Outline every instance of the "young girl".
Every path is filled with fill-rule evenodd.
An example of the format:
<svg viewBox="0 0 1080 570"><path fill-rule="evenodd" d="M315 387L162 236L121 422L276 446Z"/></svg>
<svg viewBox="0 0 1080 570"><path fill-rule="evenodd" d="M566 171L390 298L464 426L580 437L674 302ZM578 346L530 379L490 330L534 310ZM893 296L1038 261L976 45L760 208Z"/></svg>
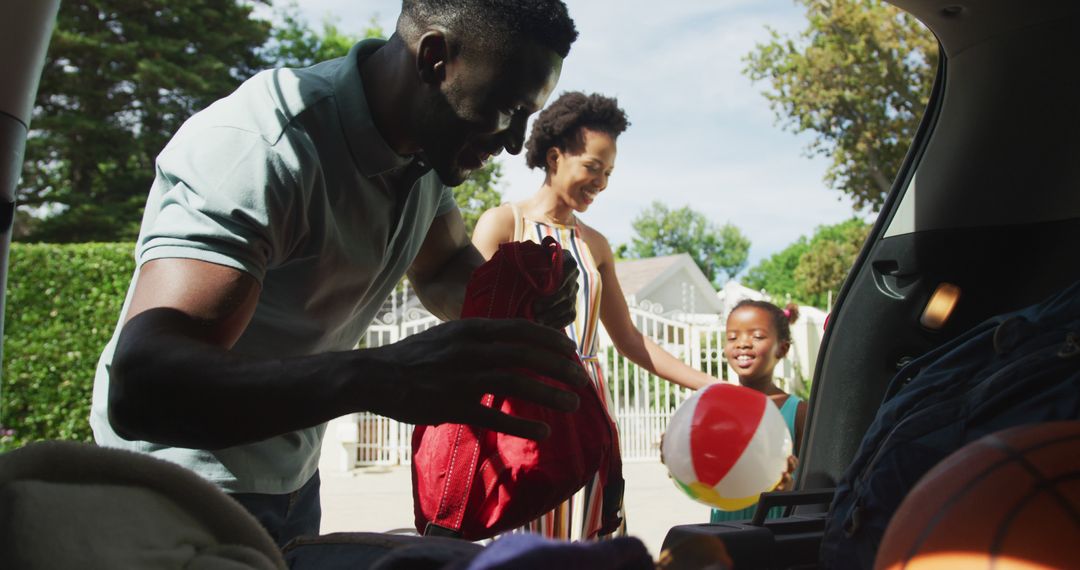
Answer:
<svg viewBox="0 0 1080 570"><path fill-rule="evenodd" d="M726 343L724 351L729 367L738 377L741 385L758 391L769 397L779 408L793 439L795 456L798 456L808 405L798 396L787 394L774 383L774 369L790 349L791 341L790 325L798 318L798 306L790 303L783 310L767 301L744 300L737 304L728 317L726 325ZM757 505L738 511L731 512L712 509L710 522L740 520L752 518ZM770 518L779 517L782 509L776 508L769 513Z"/></svg>

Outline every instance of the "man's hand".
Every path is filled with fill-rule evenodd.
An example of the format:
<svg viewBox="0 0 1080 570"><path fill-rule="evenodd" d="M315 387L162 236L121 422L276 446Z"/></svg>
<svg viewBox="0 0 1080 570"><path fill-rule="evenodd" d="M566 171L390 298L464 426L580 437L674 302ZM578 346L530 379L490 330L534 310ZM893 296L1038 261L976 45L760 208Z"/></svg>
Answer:
<svg viewBox="0 0 1080 570"><path fill-rule="evenodd" d="M563 332L518 319L466 319L445 323L391 345L361 352L373 357L380 386L373 390L368 386L357 386L358 393L368 400L360 403L370 411L408 423L430 425L448 422L468 424L531 439L544 439L551 429L544 423L511 416L480 404L484 393L518 398L561 411L570 412L577 409L579 402L575 393L550 386L526 373L530 371L571 386L581 386L588 382L587 374L574 357L576 346ZM374 380L363 370L358 370L356 382L363 384Z"/></svg>
<svg viewBox="0 0 1080 570"><path fill-rule="evenodd" d="M563 279L559 289L551 295L537 299L533 306L535 319L537 323L560 330L572 323L576 316L576 305L578 290L578 278L579 272L576 261L569 255L563 255Z"/></svg>

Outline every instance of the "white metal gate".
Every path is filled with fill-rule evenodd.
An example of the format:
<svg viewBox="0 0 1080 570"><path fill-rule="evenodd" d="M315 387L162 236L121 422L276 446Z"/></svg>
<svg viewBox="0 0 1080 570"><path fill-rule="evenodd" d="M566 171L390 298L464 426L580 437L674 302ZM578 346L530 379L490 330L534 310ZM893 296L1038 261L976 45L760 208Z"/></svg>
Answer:
<svg viewBox="0 0 1080 570"><path fill-rule="evenodd" d="M619 427L623 461L654 461L659 459L659 444L673 411L693 392L654 376L618 353L601 326L600 345L601 365L609 391L612 412ZM676 312L665 314L659 305L643 302L629 308L633 321L640 330L666 350L688 364L722 380L737 381L727 377L727 366L722 354L723 328L716 315L690 315ZM355 448L355 462L349 466L407 464L410 460L412 425L368 413L352 415L357 425L356 442L345 445ZM362 344L368 347L382 346L423 331L439 323L438 319L418 305L406 286L392 295L386 306L389 310L370 326ZM787 392L793 391L797 368L786 362L776 370L787 375L779 380Z"/></svg>
<svg viewBox="0 0 1080 570"><path fill-rule="evenodd" d="M600 339L603 369L610 396L612 411L619 428L622 457L626 461L659 459L659 444L672 412L693 392L649 373L617 352L606 333L602 332ZM686 316L678 314L664 315L660 306L645 302L630 308L631 316L637 328L663 348L684 362L715 377L722 377L723 363L721 352L722 329L716 324L692 324Z"/></svg>
<svg viewBox="0 0 1080 570"><path fill-rule="evenodd" d="M357 425L356 441L347 443L348 448L355 446L355 462L347 467L366 465L391 465L406 464L411 461L411 447L412 425L374 414L365 412L351 415ZM408 336L422 332L438 324L442 321L423 308L411 291L408 281L403 281L401 287L392 292L384 304L382 313L368 328L360 346L376 347L394 343Z"/></svg>

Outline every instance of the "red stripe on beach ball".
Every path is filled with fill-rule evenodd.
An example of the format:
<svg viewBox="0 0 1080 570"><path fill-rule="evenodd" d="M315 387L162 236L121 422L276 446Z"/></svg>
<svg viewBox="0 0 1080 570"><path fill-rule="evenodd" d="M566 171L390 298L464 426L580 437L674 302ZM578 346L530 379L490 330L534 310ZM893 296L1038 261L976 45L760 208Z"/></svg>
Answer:
<svg viewBox="0 0 1080 570"><path fill-rule="evenodd" d="M743 453L760 424L768 400L762 393L740 386L724 383L718 383L705 388L695 409L690 432L690 449L698 481L713 487L725 477Z"/></svg>

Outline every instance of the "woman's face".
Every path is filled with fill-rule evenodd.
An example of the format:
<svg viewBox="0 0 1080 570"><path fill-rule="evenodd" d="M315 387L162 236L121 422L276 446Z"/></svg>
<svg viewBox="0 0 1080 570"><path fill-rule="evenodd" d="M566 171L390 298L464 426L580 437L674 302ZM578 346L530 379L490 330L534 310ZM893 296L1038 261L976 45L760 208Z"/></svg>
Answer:
<svg viewBox="0 0 1080 570"><path fill-rule="evenodd" d="M759 382L772 382L774 369L787 351L789 342L779 340L771 317L768 311L754 306L743 306L732 312L728 318L726 328L726 344L724 351L729 365L739 377L743 384L755 384Z"/></svg>
<svg viewBox="0 0 1080 570"><path fill-rule="evenodd" d="M616 141L608 134L583 128L584 147L581 153L575 155L570 151L564 152L557 148L552 148L548 154L548 171L550 175L550 185L557 193L561 201L577 212L585 212L601 191L605 189L614 168L616 155Z"/></svg>

